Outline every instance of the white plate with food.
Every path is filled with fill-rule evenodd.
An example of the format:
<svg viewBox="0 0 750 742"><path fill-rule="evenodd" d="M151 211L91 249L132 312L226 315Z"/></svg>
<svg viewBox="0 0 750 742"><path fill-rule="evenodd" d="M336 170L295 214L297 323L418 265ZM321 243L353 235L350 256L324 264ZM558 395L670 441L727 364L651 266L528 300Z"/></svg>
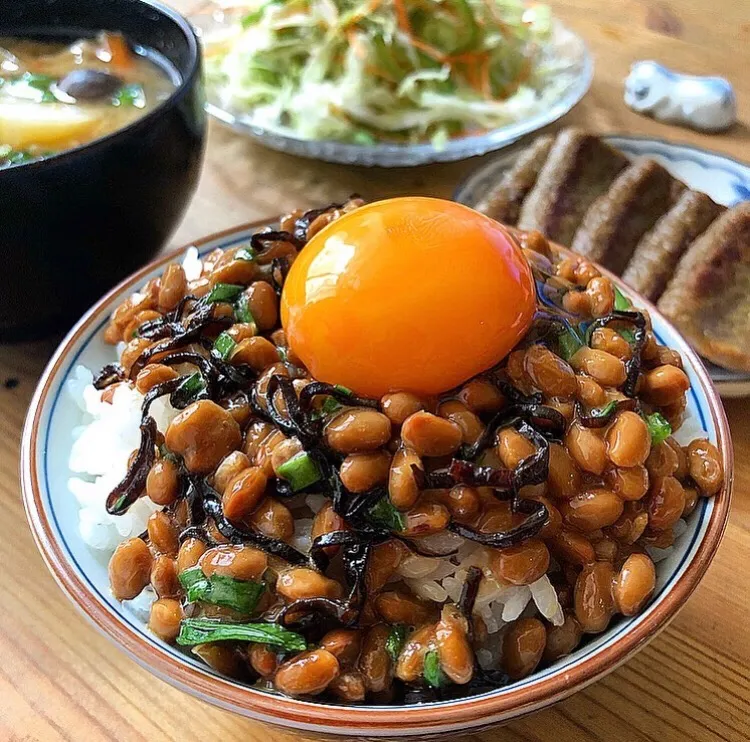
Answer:
<svg viewBox="0 0 750 742"><path fill-rule="evenodd" d="M714 152L657 139L619 135L596 137L574 128L523 143L481 167L457 188L454 198L511 225L542 231L551 239L608 267L659 306L704 358L713 379L723 396L743 396L750 393L750 340L742 313L746 297L742 285L750 225L750 165Z"/></svg>
<svg viewBox="0 0 750 742"><path fill-rule="evenodd" d="M191 17L203 41L209 112L219 120L274 149L308 157L347 164L392 167L462 159L501 148L563 116L584 96L591 82L594 66L583 40L552 17L547 6L512 1L455 0L408 5L401 0L390 3L365 0L359 5L328 0L316 0L298 7L291 3L259 3L224 9L212 3Z"/></svg>

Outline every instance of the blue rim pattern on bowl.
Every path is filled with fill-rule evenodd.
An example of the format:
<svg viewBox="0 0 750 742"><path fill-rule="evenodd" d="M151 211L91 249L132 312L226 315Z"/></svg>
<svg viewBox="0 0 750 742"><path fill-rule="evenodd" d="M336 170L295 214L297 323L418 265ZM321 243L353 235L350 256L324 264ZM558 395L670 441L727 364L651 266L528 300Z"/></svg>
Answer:
<svg viewBox="0 0 750 742"><path fill-rule="evenodd" d="M716 201L726 206L731 206L750 199L750 164L731 158L720 153L650 137L612 134L601 138L630 157L651 157L668 169L671 173L694 188L705 192ZM511 166L525 144L519 142L517 146L493 159L468 175L454 190L453 200L472 207L478 207L498 182L503 172ZM728 397L750 395L750 373L729 371L704 360L712 379L722 395Z"/></svg>
<svg viewBox="0 0 750 742"><path fill-rule="evenodd" d="M26 462L41 469L40 485L42 505L53 524L55 539L63 546L67 560L104 610L113 614L144 642L160 653L167 654L180 663L187 663L202 673L220 677L204 665L158 640L147 632L143 623L121 609L108 592L106 578L106 566L101 567L96 585L86 569L81 564L83 553L90 562L96 560L81 543L78 549L71 546L71 540L79 536L62 524L60 516L64 508L75 507L75 501L62 482L56 481L50 470L50 452L63 442L55 442L56 418L63 414L58 409L66 381L85 353L101 341L101 335L106 321L105 317L89 328L76 342L58 374L41 411L41 429L45 431L43 447L34 460ZM656 599L643 614L629 619L621 619L607 632L556 665L519 682L476 698L497 697L525 687L542 679L567 673L586 659L611 647L619 637L646 620L659 604ZM691 517L691 536L685 535L671 567L669 577L660 581L658 598L663 599L673 588L695 556L706 533L715 507L715 501L703 500ZM709 402L696 371L691 366L690 371L692 385L690 406L714 440L717 436ZM256 229L238 231L203 244L200 250L202 254L218 247L228 247L246 241ZM129 652L136 660L145 664L166 680L185 690L201 695L196 689L160 672L133 652ZM347 710L375 716L384 714L387 709L346 706ZM684 342L665 326L669 336L669 343L683 352ZM262 691L247 688L222 677L223 682L251 693L267 694ZM274 721L249 708L240 710L254 718ZM332 714L342 708L328 704L313 704L318 708L330 709ZM454 706L457 702L448 701L430 705L430 708ZM320 732L320 726L312 724L304 728ZM481 725L504 718L500 716L493 720L481 719ZM455 726L456 730L469 728L464 724ZM115 298L110 299L110 308L115 305ZM215 698L203 696L207 700L218 702ZM378 730L367 730L371 734L378 734ZM403 709L425 709L421 706ZM56 574L63 588L69 592ZM413 729L403 733L413 733Z"/></svg>

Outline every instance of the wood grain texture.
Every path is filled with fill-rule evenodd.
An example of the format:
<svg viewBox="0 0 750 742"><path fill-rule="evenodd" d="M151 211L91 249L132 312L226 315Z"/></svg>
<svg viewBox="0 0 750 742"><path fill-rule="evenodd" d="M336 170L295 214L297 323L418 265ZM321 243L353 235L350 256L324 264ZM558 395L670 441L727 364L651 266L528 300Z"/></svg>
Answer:
<svg viewBox="0 0 750 742"><path fill-rule="evenodd" d="M224 742L285 742L299 737L250 722L190 698L149 675L97 633L76 613L49 576L25 523L18 486L18 442L24 415L36 382L57 341L0 346L0 594L0 742L124 742L220 739ZM750 427L746 400L726 402L736 451L736 485L733 511L725 539L705 579L671 626L634 659L604 679L556 707L475 737L484 742L596 742L680 742L688 740L737 742L750 739L750 579L746 576L750 555ZM596 75L590 94L562 123L585 125L597 131L643 134L692 143L746 159L750 150L750 14L746 0L716 0L708 5L698 0L549 0L557 14L587 39L596 57ZM382 171L323 164L274 153L212 124L205 168L195 200L169 245L176 246L211 232L295 207L316 205L357 191L370 198L412 193L448 196L457 183L483 160L412 169ZM707 136L664 125L632 114L622 103L622 82L632 61L651 57L686 72L721 74L733 80L738 94L741 122L726 136ZM189 9L195 0L171 0L181 10Z"/></svg>

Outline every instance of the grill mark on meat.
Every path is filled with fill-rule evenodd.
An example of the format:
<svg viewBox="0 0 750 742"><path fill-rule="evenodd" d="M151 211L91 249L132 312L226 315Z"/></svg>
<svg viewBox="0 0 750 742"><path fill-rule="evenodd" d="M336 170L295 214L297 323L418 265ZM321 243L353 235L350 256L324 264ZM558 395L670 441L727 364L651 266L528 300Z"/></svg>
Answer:
<svg viewBox="0 0 750 742"><path fill-rule="evenodd" d="M509 225L515 225L518 220L523 201L534 186L551 149L554 139L553 135L544 135L537 138L526 148L519 155L512 167L505 172L499 184L484 201L477 206L478 210L497 220Z"/></svg>
<svg viewBox="0 0 750 742"><path fill-rule="evenodd" d="M602 141L597 137L577 128L570 128L560 132L552 146L548 157L533 188L522 206L518 224L521 229L539 231L552 240L565 245L569 245L588 208L610 185L619 172L628 165L627 158Z"/></svg>
<svg viewBox="0 0 750 742"><path fill-rule="evenodd" d="M679 260L692 242L708 228L724 209L705 194L687 189L675 204L640 241L622 276L624 281L652 301L658 300L672 275Z"/></svg>
<svg viewBox="0 0 750 742"><path fill-rule="evenodd" d="M590 260L598 262L618 274L623 271L641 238L672 205L674 201L686 187L674 178L655 161L646 159L635 162L618 175L608 192L599 197L590 207L574 237L571 249Z"/></svg>

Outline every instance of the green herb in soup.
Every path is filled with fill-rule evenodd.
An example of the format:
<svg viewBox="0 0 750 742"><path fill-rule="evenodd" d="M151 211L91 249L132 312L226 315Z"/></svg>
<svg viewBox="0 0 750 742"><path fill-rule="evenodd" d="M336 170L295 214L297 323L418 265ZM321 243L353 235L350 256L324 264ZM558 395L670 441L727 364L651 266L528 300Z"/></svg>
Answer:
<svg viewBox="0 0 750 742"><path fill-rule="evenodd" d="M117 130L146 114L170 94L175 87L165 72L143 56L132 51L123 37L117 34L102 33L95 39L83 39L68 45L11 38L0 38L0 168L21 164L81 145Z"/></svg>

